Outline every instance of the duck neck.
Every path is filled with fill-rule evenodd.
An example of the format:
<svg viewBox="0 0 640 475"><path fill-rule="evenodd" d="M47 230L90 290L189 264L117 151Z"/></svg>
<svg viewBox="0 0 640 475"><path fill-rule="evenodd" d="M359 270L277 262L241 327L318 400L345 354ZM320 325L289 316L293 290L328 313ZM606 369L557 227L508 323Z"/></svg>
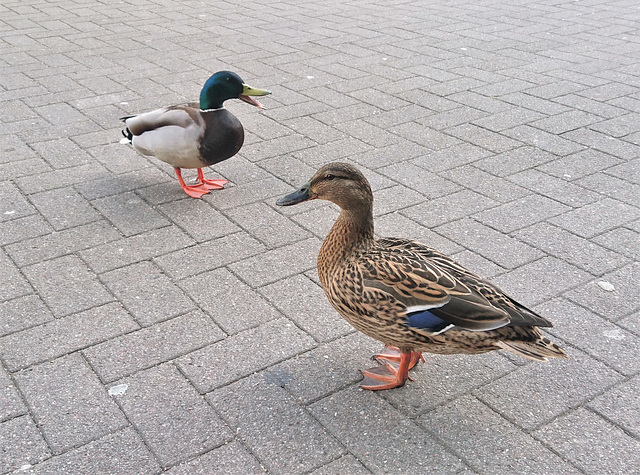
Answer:
<svg viewBox="0 0 640 475"><path fill-rule="evenodd" d="M324 240L319 254L318 263L318 270L321 275L327 273L357 251L369 248L374 243L374 234L373 217L371 211L359 210L345 210L343 209L330 231Z"/></svg>

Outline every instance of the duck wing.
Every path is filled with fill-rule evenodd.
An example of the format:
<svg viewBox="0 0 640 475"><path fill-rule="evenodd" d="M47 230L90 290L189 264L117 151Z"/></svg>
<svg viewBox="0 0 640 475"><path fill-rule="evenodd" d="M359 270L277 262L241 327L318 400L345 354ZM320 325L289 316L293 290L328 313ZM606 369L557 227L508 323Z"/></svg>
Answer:
<svg viewBox="0 0 640 475"><path fill-rule="evenodd" d="M156 110L123 119L127 128L124 134L130 141L134 148L144 155L153 156L176 167L183 168L199 168L205 165L200 156L199 147L200 141L204 134L205 124L198 109L190 107L186 106L175 106Z"/></svg>
<svg viewBox="0 0 640 475"><path fill-rule="evenodd" d="M367 251L359 259L365 290L381 292L392 298L404 308L403 312L411 328L431 334L438 334L454 326L460 329L475 331L485 331L507 326L549 326L549 322L511 299L496 287L470 272L452 259L420 243L406 239L385 238L377 241L377 245Z"/></svg>
<svg viewBox="0 0 640 475"><path fill-rule="evenodd" d="M175 106L162 108L132 116L123 117L122 119L125 123L127 128L133 136L139 136L146 132L156 130L163 127L174 126L184 128L192 127L195 124L201 124L202 120L198 112L196 104L189 104L185 106Z"/></svg>

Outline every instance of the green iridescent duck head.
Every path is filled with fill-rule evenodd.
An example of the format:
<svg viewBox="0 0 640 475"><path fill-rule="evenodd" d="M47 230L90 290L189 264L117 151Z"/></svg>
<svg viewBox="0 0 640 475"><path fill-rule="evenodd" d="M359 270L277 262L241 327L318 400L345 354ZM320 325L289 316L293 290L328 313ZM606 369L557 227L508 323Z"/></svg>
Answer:
<svg viewBox="0 0 640 475"><path fill-rule="evenodd" d="M264 108L258 101L251 98L250 96L263 96L271 94L269 90L255 88L246 84L237 74L230 71L219 71L211 76L206 82L201 90L199 102L201 110L219 109L223 107L223 103L229 99L238 99L260 108Z"/></svg>

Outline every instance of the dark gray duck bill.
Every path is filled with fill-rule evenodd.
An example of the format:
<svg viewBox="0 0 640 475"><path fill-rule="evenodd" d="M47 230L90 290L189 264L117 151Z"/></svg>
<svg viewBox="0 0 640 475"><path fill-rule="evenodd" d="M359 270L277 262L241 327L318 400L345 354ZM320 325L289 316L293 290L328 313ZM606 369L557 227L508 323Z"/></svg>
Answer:
<svg viewBox="0 0 640 475"><path fill-rule="evenodd" d="M308 186L304 186L298 190L287 195L279 199L276 203L279 206L288 206L297 204L307 200L311 198Z"/></svg>

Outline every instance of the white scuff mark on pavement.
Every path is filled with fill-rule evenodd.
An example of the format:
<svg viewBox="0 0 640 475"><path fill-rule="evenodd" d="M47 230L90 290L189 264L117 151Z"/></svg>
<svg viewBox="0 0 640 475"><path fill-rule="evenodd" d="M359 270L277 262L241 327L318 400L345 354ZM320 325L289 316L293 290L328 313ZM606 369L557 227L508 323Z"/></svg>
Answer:
<svg viewBox="0 0 640 475"><path fill-rule="evenodd" d="M615 289L614 285L609 282L604 281L600 281L596 283L599 287L608 292L612 292L616 290Z"/></svg>
<svg viewBox="0 0 640 475"><path fill-rule="evenodd" d="M616 329L612 330L609 330L602 333L605 337L617 340L622 340L626 337L625 336L620 329Z"/></svg>
<svg viewBox="0 0 640 475"><path fill-rule="evenodd" d="M128 388L128 384L124 383L125 384L120 384L109 388L108 393L111 396L116 396L123 395L126 391Z"/></svg>
<svg viewBox="0 0 640 475"><path fill-rule="evenodd" d="M16 211L14 210L10 210L8 211L7 211L3 214L7 215L10 215L15 214Z"/></svg>

